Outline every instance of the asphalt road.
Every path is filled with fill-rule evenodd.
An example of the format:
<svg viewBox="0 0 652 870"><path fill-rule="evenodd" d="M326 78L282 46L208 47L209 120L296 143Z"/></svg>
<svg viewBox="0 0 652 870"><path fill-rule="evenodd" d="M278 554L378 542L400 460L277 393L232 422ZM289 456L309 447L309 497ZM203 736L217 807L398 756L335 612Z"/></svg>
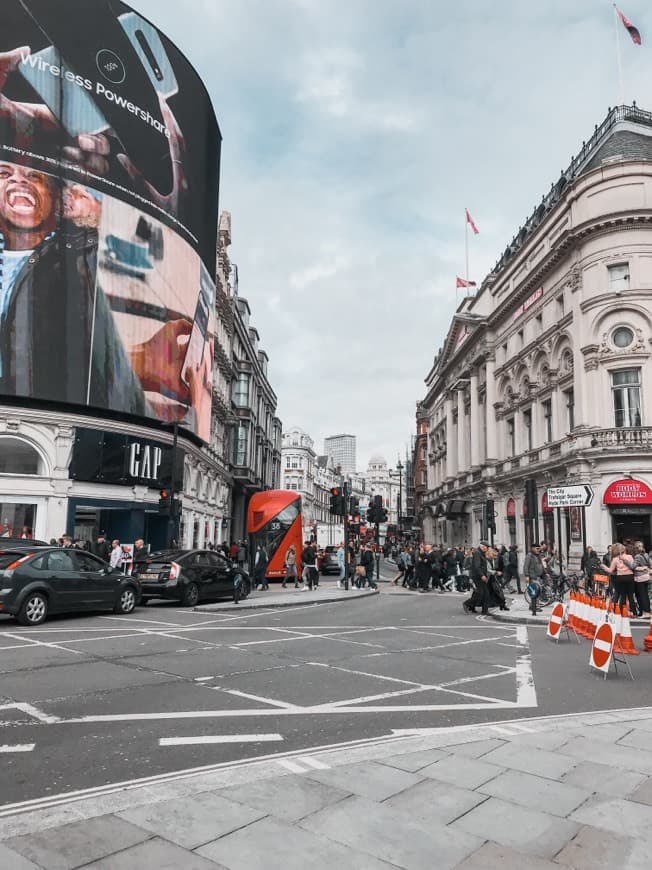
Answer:
<svg viewBox="0 0 652 870"><path fill-rule="evenodd" d="M605 681L588 667L588 642L551 644L543 628L510 625L463 614L460 595L388 592L387 585L378 596L342 604L259 610L238 615L193 612L168 603L140 608L128 617L106 615L53 619L37 629L24 629L0 616L0 751L3 770L0 806L175 771L294 750L306 750L406 730L560 713L641 706L651 697L652 661L646 654L630 659L636 680L633 684L622 670ZM634 631L639 648L643 633Z"/></svg>

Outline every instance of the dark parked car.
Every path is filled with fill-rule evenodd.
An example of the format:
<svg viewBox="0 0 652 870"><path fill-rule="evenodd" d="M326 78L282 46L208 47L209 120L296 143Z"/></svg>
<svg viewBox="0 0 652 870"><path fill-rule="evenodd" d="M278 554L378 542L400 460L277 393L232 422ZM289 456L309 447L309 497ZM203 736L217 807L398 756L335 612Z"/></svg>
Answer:
<svg viewBox="0 0 652 870"><path fill-rule="evenodd" d="M339 574L339 566L337 560L337 547L328 545L318 556L318 563L319 571L323 574Z"/></svg>
<svg viewBox="0 0 652 870"><path fill-rule="evenodd" d="M231 596L239 600L245 599L251 590L250 580L247 573L220 553L212 550L177 550L160 551L148 554L147 558L134 563L132 573L140 581L142 588L141 604L145 604L150 598L160 598L180 601L183 606L193 606L203 599Z"/></svg>
<svg viewBox="0 0 652 870"><path fill-rule="evenodd" d="M139 582L110 567L95 555L74 548L68 549L24 546L32 542L23 541L23 547L4 550L0 538L0 613L12 614L22 625L37 625L43 622L49 614L80 611L112 610L118 613L128 614L134 610L141 593Z"/></svg>

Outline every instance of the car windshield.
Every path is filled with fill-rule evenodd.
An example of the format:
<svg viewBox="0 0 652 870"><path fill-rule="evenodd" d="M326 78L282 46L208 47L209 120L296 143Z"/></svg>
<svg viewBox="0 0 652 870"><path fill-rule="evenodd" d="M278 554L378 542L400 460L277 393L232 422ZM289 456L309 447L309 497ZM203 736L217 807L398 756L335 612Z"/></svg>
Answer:
<svg viewBox="0 0 652 870"><path fill-rule="evenodd" d="M150 561L163 562L176 561L186 555L188 551L176 550L163 550L161 551L155 551L148 554L142 559L139 561L143 561L152 562Z"/></svg>

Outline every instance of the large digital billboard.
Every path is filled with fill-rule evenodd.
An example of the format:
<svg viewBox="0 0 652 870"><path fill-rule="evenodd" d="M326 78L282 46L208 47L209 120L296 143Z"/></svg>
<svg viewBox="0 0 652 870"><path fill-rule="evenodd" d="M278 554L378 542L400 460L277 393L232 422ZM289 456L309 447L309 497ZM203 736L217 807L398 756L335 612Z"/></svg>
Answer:
<svg viewBox="0 0 652 870"><path fill-rule="evenodd" d="M220 134L208 94L193 68L173 44L148 21L118 0L2 0L0 7L0 394L63 402L179 423L207 441L210 433L213 346L215 333L214 282L218 197Z"/></svg>

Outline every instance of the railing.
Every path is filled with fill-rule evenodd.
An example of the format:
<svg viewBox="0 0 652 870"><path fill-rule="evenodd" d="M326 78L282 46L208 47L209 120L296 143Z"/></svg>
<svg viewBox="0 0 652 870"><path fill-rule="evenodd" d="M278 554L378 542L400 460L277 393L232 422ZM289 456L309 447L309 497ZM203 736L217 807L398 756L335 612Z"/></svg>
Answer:
<svg viewBox="0 0 652 870"><path fill-rule="evenodd" d="M549 458L557 457L561 455L561 444L557 443L558 444L551 444L549 448Z"/></svg>
<svg viewBox="0 0 652 870"><path fill-rule="evenodd" d="M590 447L595 448L615 447L617 448L648 449L652 448L652 427L623 427L600 430L591 434Z"/></svg>
<svg viewBox="0 0 652 870"><path fill-rule="evenodd" d="M540 453L537 449L529 452L528 456L528 460L529 464L537 463L540 459Z"/></svg>

